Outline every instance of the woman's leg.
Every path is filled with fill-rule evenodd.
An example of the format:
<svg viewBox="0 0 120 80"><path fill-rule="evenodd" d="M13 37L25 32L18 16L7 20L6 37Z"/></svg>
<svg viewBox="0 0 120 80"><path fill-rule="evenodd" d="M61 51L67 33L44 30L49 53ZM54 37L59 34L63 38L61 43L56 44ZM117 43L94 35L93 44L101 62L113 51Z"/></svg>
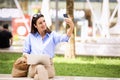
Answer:
<svg viewBox="0 0 120 80"><path fill-rule="evenodd" d="M37 73L36 68L37 65L30 65L28 73L28 76L32 78L34 77L36 73Z"/></svg>
<svg viewBox="0 0 120 80"><path fill-rule="evenodd" d="M54 64L52 60L53 59L50 60L51 64L49 65L45 65L45 67L48 73L48 77L51 78L53 78L55 75L55 71Z"/></svg>
<svg viewBox="0 0 120 80"><path fill-rule="evenodd" d="M49 80L48 75L48 73L44 66L45 65L37 65L36 67L37 75L33 78L38 78L38 80Z"/></svg>
<svg viewBox="0 0 120 80"><path fill-rule="evenodd" d="M48 72L45 68L44 65L40 64L36 65L31 65L29 68L29 74L28 72L29 77L34 78L34 80L49 80L48 77Z"/></svg>

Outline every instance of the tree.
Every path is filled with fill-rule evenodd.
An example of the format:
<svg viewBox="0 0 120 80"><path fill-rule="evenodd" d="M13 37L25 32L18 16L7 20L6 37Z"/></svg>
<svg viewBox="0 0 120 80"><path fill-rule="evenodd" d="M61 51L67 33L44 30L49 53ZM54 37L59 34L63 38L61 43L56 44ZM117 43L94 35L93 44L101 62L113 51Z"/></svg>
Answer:
<svg viewBox="0 0 120 80"><path fill-rule="evenodd" d="M24 14L27 14L28 10L28 0L20 0L19 2L23 11Z"/></svg>
<svg viewBox="0 0 120 80"><path fill-rule="evenodd" d="M69 43L67 45L67 49L65 53L65 58L75 58L75 36L73 31L73 34L70 39ZM72 19L73 21L74 17L73 15L75 14L73 14L74 10L74 0L66 0L66 11L69 16L70 14L70 16ZM66 31L69 26L67 24L66 29Z"/></svg>

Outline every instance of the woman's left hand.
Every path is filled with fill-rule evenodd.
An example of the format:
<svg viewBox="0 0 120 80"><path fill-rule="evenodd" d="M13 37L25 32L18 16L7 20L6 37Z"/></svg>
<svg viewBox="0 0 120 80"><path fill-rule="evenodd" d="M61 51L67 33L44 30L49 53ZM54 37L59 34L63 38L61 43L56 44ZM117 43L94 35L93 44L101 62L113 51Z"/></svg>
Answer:
<svg viewBox="0 0 120 80"><path fill-rule="evenodd" d="M67 24L71 27L69 28L74 28L74 24L71 18L72 17L67 17L69 18L65 18L66 25Z"/></svg>
<svg viewBox="0 0 120 80"><path fill-rule="evenodd" d="M70 16L67 18L65 18L66 25L67 23L69 25L69 29L67 31L67 36L70 37L73 32L74 28L74 24L71 17Z"/></svg>

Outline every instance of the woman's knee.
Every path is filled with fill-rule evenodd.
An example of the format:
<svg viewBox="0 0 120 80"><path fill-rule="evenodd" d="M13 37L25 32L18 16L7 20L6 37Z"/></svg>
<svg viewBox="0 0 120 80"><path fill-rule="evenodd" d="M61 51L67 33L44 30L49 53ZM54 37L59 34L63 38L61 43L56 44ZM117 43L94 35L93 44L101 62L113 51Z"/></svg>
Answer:
<svg viewBox="0 0 120 80"><path fill-rule="evenodd" d="M45 69L44 65L37 65L36 67L37 71L39 69L43 69L41 70Z"/></svg>

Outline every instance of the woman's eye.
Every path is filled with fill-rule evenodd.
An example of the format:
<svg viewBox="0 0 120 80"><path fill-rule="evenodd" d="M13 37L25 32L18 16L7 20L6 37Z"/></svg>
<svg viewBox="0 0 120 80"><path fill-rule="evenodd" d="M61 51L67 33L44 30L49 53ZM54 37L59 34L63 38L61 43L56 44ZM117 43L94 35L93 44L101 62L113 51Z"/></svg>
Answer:
<svg viewBox="0 0 120 80"><path fill-rule="evenodd" d="M42 21L45 22L45 20Z"/></svg>
<svg viewBox="0 0 120 80"><path fill-rule="evenodd" d="M38 24L42 24L42 22L38 22Z"/></svg>

